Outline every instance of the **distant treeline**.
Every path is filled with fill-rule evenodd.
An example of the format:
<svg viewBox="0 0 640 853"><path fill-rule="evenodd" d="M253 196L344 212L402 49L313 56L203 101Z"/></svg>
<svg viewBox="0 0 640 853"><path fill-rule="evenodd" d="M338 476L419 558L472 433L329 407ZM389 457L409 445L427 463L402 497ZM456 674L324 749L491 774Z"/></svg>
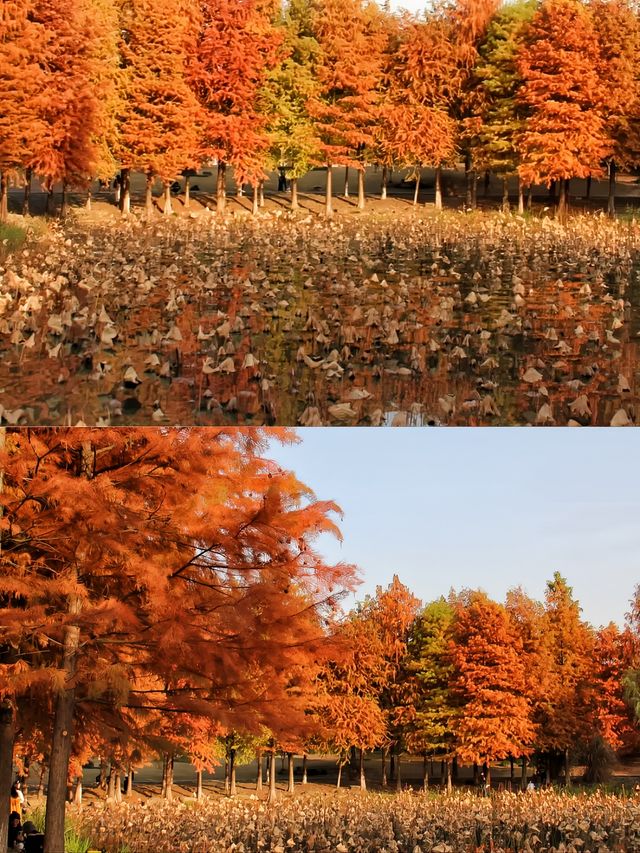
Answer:
<svg viewBox="0 0 640 853"><path fill-rule="evenodd" d="M364 0L81 0L7 0L0 14L0 220L6 218L8 181L24 180L26 213L32 174L37 174L50 196L55 186L70 187L87 187L90 179L110 180L121 171L119 198L122 211L130 210L130 170L147 174L147 204L150 210L154 180L164 182L166 213L171 211L170 185L177 175L218 162L217 206L224 210L225 166L232 166L238 182L253 184L256 204L266 168L280 168L290 183L292 207L297 206L297 180L315 165L343 165L357 170L359 206L365 205L364 170L369 163L381 166L383 197L390 167L407 167L415 175L417 197L420 166L435 168L436 207L442 206L441 168L464 158L467 177L467 206L474 206L477 172L490 171L505 178L505 193L509 176L519 177L519 209L524 210L526 192L534 183L558 186L560 211L564 210L569 179L610 175L609 211L614 212L615 169L640 162L638 63L640 25L635 7L625 0L521 0L502 7L497 0L438 0L424 15L394 14ZM327 169L326 212L331 216L331 168Z"/></svg>

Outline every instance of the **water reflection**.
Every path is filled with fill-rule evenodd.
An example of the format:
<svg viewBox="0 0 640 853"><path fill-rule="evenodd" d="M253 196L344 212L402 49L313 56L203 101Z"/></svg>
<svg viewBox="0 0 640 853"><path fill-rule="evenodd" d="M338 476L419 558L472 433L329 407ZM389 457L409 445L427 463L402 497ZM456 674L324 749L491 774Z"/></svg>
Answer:
<svg viewBox="0 0 640 853"><path fill-rule="evenodd" d="M91 233L72 223L44 248L17 255L7 260L0 289L0 384L4 421L19 423L119 423L371 425L587 424L635 423L638 416L639 230L634 223L614 224L598 218L578 218L563 227L551 220L448 214L441 217L371 217L326 224L311 218L175 222L95 227Z"/></svg>

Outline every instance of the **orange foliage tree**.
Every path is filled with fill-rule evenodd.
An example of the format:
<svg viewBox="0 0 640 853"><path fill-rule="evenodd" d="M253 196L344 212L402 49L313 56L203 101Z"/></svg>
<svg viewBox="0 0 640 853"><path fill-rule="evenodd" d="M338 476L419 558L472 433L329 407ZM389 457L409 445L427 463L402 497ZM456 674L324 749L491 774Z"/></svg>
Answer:
<svg viewBox="0 0 640 853"><path fill-rule="evenodd" d="M314 58L314 75L318 86L309 102L309 108L320 142L320 148L327 171L325 209L326 216L332 216L332 166L337 165L354 166L358 172L358 207L363 208L365 204L364 187L364 171L366 163L371 161L380 109L379 87L383 54L387 39L382 16L376 4L359 0L317 0L312 5L314 34L320 49Z"/></svg>
<svg viewBox="0 0 640 853"><path fill-rule="evenodd" d="M571 588L557 571L548 583L545 598L544 633L547 646L548 662L545 703L540 709L538 747L547 754L547 768L550 773L559 758L564 760L565 782L568 786L571 782L570 770L572 749L580 742L587 740L594 723L592 656L593 650L593 638L588 626L581 620L579 604L574 600Z"/></svg>
<svg viewBox="0 0 640 853"><path fill-rule="evenodd" d="M330 517L336 506L315 500L306 486L259 455L265 440L263 432L230 430L132 430L39 430L10 432L0 462L4 475L4 511L2 517L0 645L17 650L13 660L0 665L0 696L10 704L36 686L54 706L45 848L48 853L61 850L71 739L77 708L87 706L114 714L113 707L204 715L231 729L240 708L245 729L284 725L293 674L307 656L314 660L325 641L321 614L332 610L338 590L353 583L353 569L347 565L326 566L310 544L316 534L339 532ZM159 683L138 685L145 673Z"/></svg>
<svg viewBox="0 0 640 853"><path fill-rule="evenodd" d="M451 47L448 30L442 20L433 18L426 21L417 21L411 18L401 20L399 40L389 75L389 91L380 131L383 150L388 151L390 160L411 168L414 172L416 181L414 199L414 205L418 200L421 169L425 166L434 166L436 171L436 189L435 202L437 210L442 207L441 170L443 165L453 160L456 150L456 124L449 111L452 100L459 87L458 65Z"/></svg>
<svg viewBox="0 0 640 853"><path fill-rule="evenodd" d="M456 603L450 648L453 671L452 685L462 712L452 721L456 743L456 753L459 759L466 762L485 762L487 766L487 782L490 782L490 762L512 756L528 755L532 751L535 731L531 715L522 649L522 642L504 607L492 601L484 593L476 592L460 597Z"/></svg>
<svg viewBox="0 0 640 853"><path fill-rule="evenodd" d="M204 113L199 147L201 158L218 160L218 172L216 196L218 210L223 212L225 205L226 165L232 166L237 184L248 181L256 185L264 178L264 164L269 142L265 129L266 121L258 107L258 94L278 58L282 36L271 21L273 6L260 0L200 0L198 24L200 32L196 51L189 66L189 78Z"/></svg>
<svg viewBox="0 0 640 853"><path fill-rule="evenodd" d="M89 0L43 0L35 5L34 18L42 27L43 39L38 56L44 76L44 90L39 101L39 112L46 128L37 145L32 160L28 163L40 177L47 192L47 209L49 209L54 185L60 181L63 186L62 210L64 214L67 205L66 190L68 186L86 186L93 174L99 157L96 138L100 130L100 108L99 93L92 82L97 76L95 43L97 32Z"/></svg>
<svg viewBox="0 0 640 853"><path fill-rule="evenodd" d="M612 148L607 132L604 112L607 94L599 73L600 55L597 37L588 10L577 0L544 0L527 29L523 46L518 58L518 69L523 81L517 97L527 113L518 145L521 159L518 170L524 184L560 182L558 213L561 217L565 212L568 180L575 177L584 178L601 174L601 162L611 154Z"/></svg>
<svg viewBox="0 0 640 853"><path fill-rule="evenodd" d="M33 18L34 0L11 0L0 7L0 102L2 106L0 113L0 222L5 222L8 214L7 195L9 180L19 172L24 170L32 160L38 143L45 130L38 108L43 85L43 74L38 59L43 33L42 28Z"/></svg>
<svg viewBox="0 0 640 853"><path fill-rule="evenodd" d="M640 121L640 94L638 68L640 60L640 23L636 14L626 0L596 0L589 4L600 55L598 73L606 90L604 108L607 134L613 147L608 165L609 176L608 213L615 216L615 181L617 168L621 166L627 168L638 165L640 161L640 137L638 129Z"/></svg>
<svg viewBox="0 0 640 853"><path fill-rule="evenodd" d="M151 214L153 181L157 176L162 180L164 189L164 213L171 213L170 183L180 172L196 163L198 140L199 106L187 79L187 61L196 48L197 29L191 3L186 0L133 0L129 3L121 3L121 23L122 89L117 108L119 129L117 155L123 170L122 211L127 212L129 204L128 181L130 169L137 169L147 176L146 201L147 214Z"/></svg>

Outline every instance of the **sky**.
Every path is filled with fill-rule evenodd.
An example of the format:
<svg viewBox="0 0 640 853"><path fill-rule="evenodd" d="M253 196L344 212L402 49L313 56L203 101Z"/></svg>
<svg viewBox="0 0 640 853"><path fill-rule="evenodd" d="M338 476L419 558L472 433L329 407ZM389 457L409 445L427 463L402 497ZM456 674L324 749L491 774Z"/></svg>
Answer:
<svg viewBox="0 0 640 853"><path fill-rule="evenodd" d="M500 602L509 588L520 585L534 598L543 599L546 582L556 570L566 577L582 607L583 617L597 627L613 620L621 625L636 583L640 583L640 429L474 429L313 428L297 430L302 442L292 447L272 443L267 454L313 489L318 499L333 500L341 506L343 543L323 535L315 546L328 561L357 563L363 582L347 606L391 581L394 573L424 602L447 594L450 588L480 588Z"/></svg>

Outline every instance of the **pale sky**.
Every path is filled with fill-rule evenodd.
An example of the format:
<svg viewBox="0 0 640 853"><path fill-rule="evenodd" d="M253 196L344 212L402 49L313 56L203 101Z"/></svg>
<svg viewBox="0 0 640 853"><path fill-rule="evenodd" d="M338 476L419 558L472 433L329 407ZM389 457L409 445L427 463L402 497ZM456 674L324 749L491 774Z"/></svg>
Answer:
<svg viewBox="0 0 640 853"><path fill-rule="evenodd" d="M515 428L446 429L340 428L299 429L302 443L290 448L272 444L268 454L314 490L318 498L335 500L344 511L342 544L325 537L317 545L327 560L357 563L364 580L356 598L388 584L394 573L424 602L445 594L452 588L481 588L500 601L511 586L522 585L530 595L542 599L547 579L557 570L567 578L582 606L584 617L597 627L612 620L622 624L635 585L640 582L640 429L537 429Z"/></svg>

